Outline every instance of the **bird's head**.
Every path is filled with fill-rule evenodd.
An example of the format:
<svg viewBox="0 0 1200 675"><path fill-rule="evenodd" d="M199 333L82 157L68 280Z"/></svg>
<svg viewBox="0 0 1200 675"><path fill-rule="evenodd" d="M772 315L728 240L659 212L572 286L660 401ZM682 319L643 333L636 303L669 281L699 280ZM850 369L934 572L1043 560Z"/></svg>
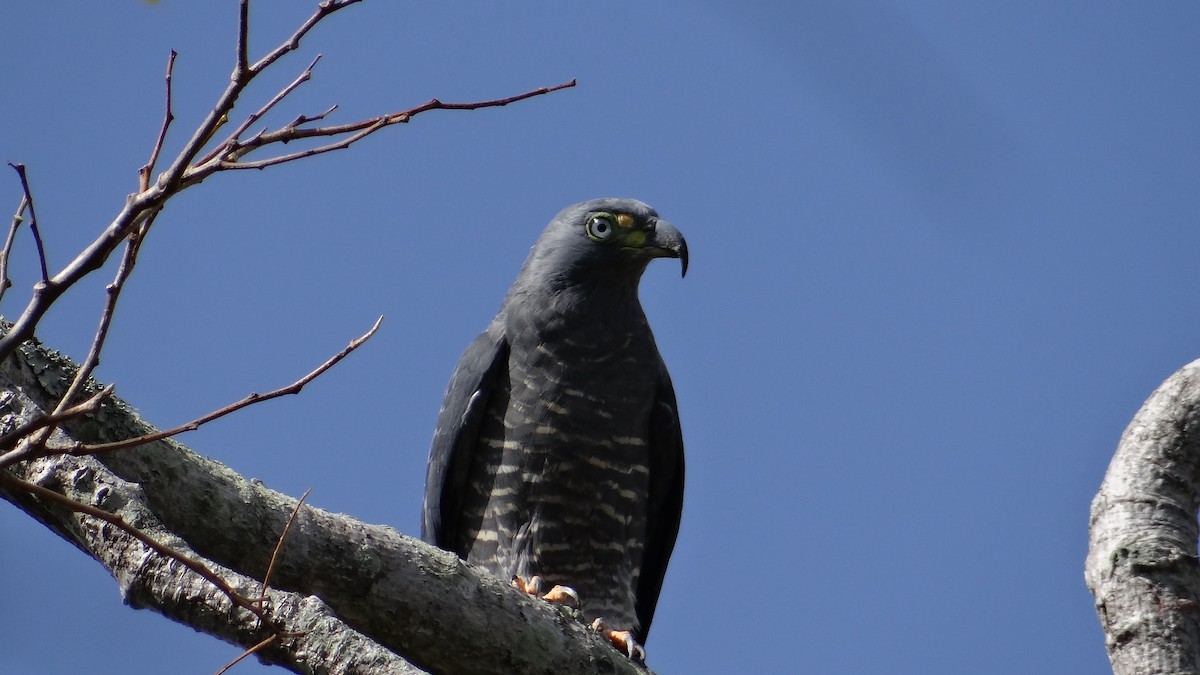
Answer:
<svg viewBox="0 0 1200 675"><path fill-rule="evenodd" d="M561 211L548 225L535 245L525 266L525 271L546 279L553 278L573 283L581 281L629 281L635 285L651 259L662 257L679 258L684 276L688 266L688 252L686 242L679 230L659 216L649 205L633 199L603 198L575 204Z"/></svg>

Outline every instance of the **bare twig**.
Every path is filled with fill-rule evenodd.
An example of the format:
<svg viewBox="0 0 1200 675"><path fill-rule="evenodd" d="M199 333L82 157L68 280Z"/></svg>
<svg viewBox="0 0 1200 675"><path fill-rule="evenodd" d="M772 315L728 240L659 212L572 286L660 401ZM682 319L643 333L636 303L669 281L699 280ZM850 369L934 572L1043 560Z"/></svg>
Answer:
<svg viewBox="0 0 1200 675"><path fill-rule="evenodd" d="M37 285L28 304L6 335L0 338L0 359L6 358L22 343L32 337L37 325L48 309L66 290L85 276L100 268L128 233L143 223L181 189L180 179L192 161L225 122L238 99L257 71L241 67L246 60L248 25L248 0L242 0L239 12L238 43L238 59L232 80L171 164L152 185L129 198L121 211L100 236L52 279L44 278L42 283ZM318 22L330 14L359 0L325 0L296 32L260 62L264 68L284 54L298 47L300 39Z"/></svg>
<svg viewBox="0 0 1200 675"><path fill-rule="evenodd" d="M202 164L210 160L225 148L236 147L242 134L252 125L268 113L271 109L302 84L311 79L313 69L322 57L319 53L304 71L292 82L281 90L258 110L250 115L227 139L198 161L197 164Z"/></svg>
<svg viewBox="0 0 1200 675"><path fill-rule="evenodd" d="M362 0L325 0L319 4L317 9L295 33L272 51L248 68L250 75L256 75L286 54L298 48L301 40L316 24L334 12L361 1ZM247 0L242 0L244 5Z"/></svg>
<svg viewBox="0 0 1200 675"><path fill-rule="evenodd" d="M265 575L262 580L260 603L268 602L268 591L271 578L282 547L299 511L312 489L308 488L298 500L291 512L278 539ZM301 635L300 633L282 633L277 631L258 643L244 651L233 660L217 671L214 675L222 675L239 662L249 656L266 647L281 637L295 637Z"/></svg>
<svg viewBox="0 0 1200 675"><path fill-rule="evenodd" d="M86 455L117 450L133 447L175 436L182 433L194 430L207 423L251 405L287 395L298 394L304 386L336 364L374 335L380 327L383 318L382 315L368 332L352 341L341 351L314 370L290 385L264 394L253 393L238 401L187 423L174 428L120 441L91 445L77 444L65 452L75 455Z"/></svg>
<svg viewBox="0 0 1200 675"><path fill-rule="evenodd" d="M289 127L294 128L306 123L316 121L322 120L338 108L338 104L332 104L331 106L321 113L313 116L300 115L287 125Z"/></svg>
<svg viewBox="0 0 1200 675"><path fill-rule="evenodd" d="M296 518L301 507L313 489L310 486L301 496L294 507L279 537L266 572L262 581L262 590L261 594L264 601L267 597L267 592L270 586L270 580L275 568L278 557L288 533L290 530Z"/></svg>
<svg viewBox="0 0 1200 675"><path fill-rule="evenodd" d="M60 421L55 417L61 415L84 388L91 374L98 365L119 296L136 263L137 256L144 235L157 213L142 228L130 235L125 252L113 282L106 287L107 297L93 341L88 354L76 372L73 381L59 400L53 413L40 421L46 421L33 429L29 433L36 431L37 435L26 439L15 449L0 456L0 468L16 462L56 452L46 449L46 443ZM6 447L2 441L12 442L22 436L11 437L13 432L0 439L0 449Z"/></svg>
<svg viewBox="0 0 1200 675"><path fill-rule="evenodd" d="M338 141L325 145L307 149L284 155L251 162L245 162L225 160L213 165L209 173L222 170L241 169L259 169L305 158L331 151L344 149L356 142L395 122L389 122L387 116L375 118L373 123L354 134ZM247 145L233 150L229 155L237 157L244 156L260 145L256 143L254 147ZM270 136L272 134L261 134L254 140ZM267 141L272 143L277 141Z"/></svg>
<svg viewBox="0 0 1200 675"><path fill-rule="evenodd" d="M280 633L274 633L271 635L244 651L231 661L214 673L214 675L222 675L228 671L239 662L268 646L280 637Z"/></svg>
<svg viewBox="0 0 1200 675"><path fill-rule="evenodd" d="M386 126L407 122L415 115L428 110L465 110L499 106L574 86L574 81L553 87L539 89L503 99L473 103L442 103L436 99L415 108L346 125L301 129L302 124L323 119L335 106L314 117L301 116L285 127L244 140L233 137L219 144L200 161L196 161L221 127L226 124L241 94L256 76L286 54L299 48L301 40L322 20L334 12L362 0L324 0L293 34L256 62L249 64L248 27L248 0L240 2L235 64L230 82L172 162L153 182L149 180L149 170L138 180L145 188L131 196L102 234L54 277L48 277L43 253L43 281L35 286L30 300L9 331L0 338L0 361L12 354L16 347L33 336L37 326L49 307L70 287L105 264L112 253L131 232L147 223L174 195L219 171L234 169L261 168L347 147ZM238 162L242 157L266 145L321 136L344 135L348 137L327 145L253 162ZM273 107L301 83L300 79L279 92L260 112Z"/></svg>
<svg viewBox="0 0 1200 675"><path fill-rule="evenodd" d="M12 282L8 275L9 260L17 232L24 221L24 213L28 204L28 198L22 193L22 198L14 215L3 246L0 250L0 300L7 290L12 286Z"/></svg>
<svg viewBox="0 0 1200 675"><path fill-rule="evenodd" d="M172 107L172 90L173 68L177 54L176 50L171 50L169 55L165 78L165 112L162 125L148 162L139 171L139 186L141 191L148 189L150 177L158 160L169 128L174 119Z"/></svg>
<svg viewBox="0 0 1200 675"><path fill-rule="evenodd" d="M387 126L407 123L418 114L433 110L473 110L505 106L519 101L576 86L575 79L555 86L539 88L516 95L493 100L459 103L447 103L434 99L410 109L342 125L311 128L300 128L294 123L271 132L261 133L245 141L227 142L206 155L207 162L201 162L194 166L185 177L185 183L198 182L218 170L245 169L259 169L345 148ZM346 135L351 135L329 144L256 161L244 162L238 160L252 152L268 145L289 143L296 140L319 137Z"/></svg>
<svg viewBox="0 0 1200 675"><path fill-rule="evenodd" d="M239 0L239 16L235 58L235 67L232 79L237 81L245 78L248 73L248 52L249 0Z"/></svg>
<svg viewBox="0 0 1200 675"><path fill-rule="evenodd" d="M265 625L270 625L269 619L258 602L245 598L203 564L157 541L127 522L120 516L89 505L78 502L64 495L39 485L17 478L6 472L0 471L0 485L26 492L44 500L53 502L71 511L84 514L99 519L116 527L144 544L159 554L177 561L211 583L227 596L234 605L252 613Z"/></svg>
<svg viewBox="0 0 1200 675"><path fill-rule="evenodd" d="M31 420L0 436L0 449L5 448L26 436L41 429L51 427L84 414L97 412L102 401L112 395L115 389L114 385L109 385L85 401L64 410L59 411ZM20 457L10 458L11 452L0 456L0 469L22 459Z"/></svg>
<svg viewBox="0 0 1200 675"><path fill-rule="evenodd" d="M25 164L8 162L10 166L17 172L24 192L24 199L30 215L30 229L34 237L38 253L42 276L42 283L47 283L49 279L46 257L36 215L32 193L28 182Z"/></svg>
<svg viewBox="0 0 1200 675"><path fill-rule="evenodd" d="M159 212L154 212L141 228L130 234L125 250L113 281L106 288L106 301L88 354L81 364L74 380L57 406L61 408L66 405L79 393L100 362L100 356L114 315L116 304L127 280L135 267L143 239Z"/></svg>

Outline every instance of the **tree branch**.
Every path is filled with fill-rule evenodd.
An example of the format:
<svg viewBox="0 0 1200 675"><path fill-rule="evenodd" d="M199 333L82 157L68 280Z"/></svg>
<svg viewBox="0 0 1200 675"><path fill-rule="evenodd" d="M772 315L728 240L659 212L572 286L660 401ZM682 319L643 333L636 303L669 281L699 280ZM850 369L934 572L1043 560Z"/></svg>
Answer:
<svg viewBox="0 0 1200 675"><path fill-rule="evenodd" d="M105 566L116 579L124 601L132 607L153 610L197 630L238 645L260 644L265 634L290 636L257 651L259 658L297 672L368 673L417 673L422 672L338 619L320 599L299 593L270 590L257 615L237 606L229 598L256 592L259 584L252 577L238 574L198 555L170 531L145 507L140 486L120 479L93 458L60 457L38 459L16 468L20 479L36 483L37 493L13 486L16 478L1 470L0 496L26 511ZM131 523L153 537L137 538L126 528L114 525L114 520ZM82 504L98 504L90 513L79 513ZM192 561L191 565L179 565L180 557ZM106 518L94 517L111 510Z"/></svg>
<svg viewBox="0 0 1200 675"><path fill-rule="evenodd" d="M22 203L27 207L30 217L29 225L36 244L42 277L41 283L48 283L49 275L44 247L38 225L32 192L27 177L26 168L24 164L10 162L9 166L17 172L23 190L24 198Z"/></svg>
<svg viewBox="0 0 1200 675"><path fill-rule="evenodd" d="M54 504L71 512L80 513L105 522L162 556L173 559L219 589L234 606L252 613L261 621L267 622L268 618L259 604L248 600L202 563L156 540L125 520L121 515L108 512L81 502L53 490L0 472L0 487L11 493L27 493L38 500ZM99 501L105 501L110 493L92 495Z"/></svg>
<svg viewBox="0 0 1200 675"><path fill-rule="evenodd" d="M299 128L302 124L322 119L332 111L334 107L315 117L302 117L274 131L263 131L246 140L241 140L234 134L195 163L184 178L186 185L196 184L214 173L222 170L260 169L347 147L385 127L407 123L418 114L434 110L475 110L502 106L576 86L575 79L552 87L543 87L508 97L476 102L444 103L436 98L408 109L346 124L311 128ZM249 162L240 160L251 153L268 146L314 138L344 136L337 141L291 153ZM306 71L284 89L268 104L273 106L309 76L311 71ZM239 132L248 127L248 123L239 128Z"/></svg>
<svg viewBox="0 0 1200 675"><path fill-rule="evenodd" d="M129 448L172 437L188 431L194 431L204 424L238 411L249 406L283 396L299 394L305 386L331 368L372 337L378 330L383 319L382 315L365 334L353 340L337 354L295 382L264 394L252 393L240 400L187 423L164 431L157 431L144 435L112 442L91 445L79 444L61 451L76 455L96 454ZM4 466L4 458L0 456L0 466Z"/></svg>
<svg viewBox="0 0 1200 675"><path fill-rule="evenodd" d="M170 126L174 119L172 104L172 91L173 69L177 54L176 50L170 50L165 78L165 110L163 122L158 136L154 145L148 162L139 169L139 191L146 191L149 187L149 180L160 156L165 139Z"/></svg>
<svg viewBox="0 0 1200 675"><path fill-rule="evenodd" d="M1200 563L1197 556L1197 511L1200 506L1200 361L1194 361L1167 379L1146 401L1124 433L1091 510L1090 542L1085 571L1086 581L1095 598L1097 612L1106 636L1106 646L1116 675L1200 673Z"/></svg>
<svg viewBox="0 0 1200 675"><path fill-rule="evenodd" d="M381 526L372 526L309 506L300 511L284 543L272 577L270 621L279 630L306 636L270 644L259 657L302 672L299 660L311 653L329 654L351 643L367 651L375 643L433 672L474 673L646 673L569 612L514 590L508 583L464 563L458 557ZM77 501L115 512L157 540L202 561L242 594L254 593L296 500L251 482L169 440L87 458L61 455L20 463L8 469L14 477L65 493ZM248 649L262 641L264 634L245 613L236 613L225 596L193 572L156 557L155 551L87 517L46 504L29 493L6 488L0 495L30 513L113 570L131 604L150 608ZM75 375L74 365L60 355L31 343L0 364L0 395L9 414L0 419L0 430L22 424L52 408ZM96 413L64 421L51 441L57 445L102 443L154 433L124 403L110 396ZM327 626L340 626L330 643L324 636Z"/></svg>
<svg viewBox="0 0 1200 675"><path fill-rule="evenodd" d="M9 262L17 232L24 221L24 213L27 207L28 201L27 197L23 194L18 207L12 218L3 246L0 250L0 301L12 285L12 281L8 274Z"/></svg>
<svg viewBox="0 0 1200 675"><path fill-rule="evenodd" d="M152 183L148 181L149 168L139 172L139 191L129 197L122 209L98 238L55 276L49 275L32 208L32 198L21 166L15 165L25 187L31 222L43 267L43 281L35 286L30 300L10 331L0 339L0 360L8 357L19 345L34 336L37 326L47 310L64 292L84 277L103 266L117 246L137 228L145 228L171 197L218 172L232 169L263 168L347 147L385 127L408 122L414 115L430 110L466 110L500 106L574 86L574 81L553 87L537 89L503 99L473 103L443 104L435 99L406 111L381 116L346 125L301 129L300 124L324 118L333 108L315 118L299 117L296 122L275 131L260 133L244 142L234 136L219 144L199 162L195 161L217 132L229 119L240 96L256 77L285 54L298 49L301 40L322 20L331 14L361 0L325 0L319 3L313 14L288 38L254 64L248 64L248 0L240 2L235 64L230 83L172 162ZM246 154L267 146L311 137L346 136L326 145L253 162L238 162ZM157 159L163 136L172 116L169 109L171 60L168 66L168 112L148 168ZM258 111L264 113L293 91L304 77L302 73L301 79L286 86Z"/></svg>

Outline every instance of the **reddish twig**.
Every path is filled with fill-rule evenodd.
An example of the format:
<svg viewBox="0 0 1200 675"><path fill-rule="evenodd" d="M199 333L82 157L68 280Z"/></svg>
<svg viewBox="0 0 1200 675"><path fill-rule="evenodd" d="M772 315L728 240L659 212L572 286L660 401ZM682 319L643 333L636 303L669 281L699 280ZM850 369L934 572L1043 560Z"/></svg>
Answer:
<svg viewBox="0 0 1200 675"><path fill-rule="evenodd" d="M252 125L268 113L271 109L302 84L310 80L312 76L312 70L322 57L319 53L304 71L288 85L275 94L275 96L258 110L253 113L223 142L199 160L194 164L204 164L220 153L223 148L236 146L239 142L240 136Z"/></svg>
<svg viewBox="0 0 1200 675"><path fill-rule="evenodd" d="M99 360L114 314L116 304L123 289L136 264L143 238L157 216L159 212L154 212L141 228L131 234L127 240L125 251L112 282L106 286L106 301L88 354L80 365L73 382L58 404L59 408L69 404L82 388L94 370L99 364Z"/></svg>
<svg viewBox="0 0 1200 675"><path fill-rule="evenodd" d="M332 104L331 106L321 113L313 116L300 115L286 126L294 128L306 123L322 120L338 108L338 104Z"/></svg>
<svg viewBox="0 0 1200 675"><path fill-rule="evenodd" d="M253 646L244 651L231 661L214 673L214 675L222 675L242 660L256 653L281 637L281 633L274 633Z"/></svg>
<svg viewBox="0 0 1200 675"><path fill-rule="evenodd" d="M48 450L45 445L58 424L65 419L69 419L75 415L60 419L56 416L61 415L84 388L91 374L99 364L100 357L113 317L117 301L126 281L134 268L143 237L157 213L143 227L129 237L125 251L113 282L106 287L107 298L88 354L77 370L73 380L59 400L53 413L42 419L48 421L36 428L37 435L24 441L19 448L0 456L0 467L35 457L53 454L57 450ZM4 444L0 441L0 448L5 448Z"/></svg>
<svg viewBox="0 0 1200 675"><path fill-rule="evenodd" d="M290 515L278 539L266 572L262 581L262 590L261 594L264 601L266 600L269 587L270 579L274 571L277 560L285 540L296 518L301 507L311 492L312 488L310 486L302 495L297 502Z"/></svg>
<svg viewBox="0 0 1200 675"><path fill-rule="evenodd" d="M173 69L177 54L176 50L170 50L165 78L165 112L162 125L148 162L139 171L139 183L141 192L148 189L150 177L159 158L169 128L174 119L172 104L172 91Z"/></svg>
<svg viewBox="0 0 1200 675"><path fill-rule="evenodd" d="M199 181L216 170L243 169L260 169L347 147L382 128L393 125L407 123L418 114L434 110L474 110L502 106L576 86L576 80L549 87L543 87L500 99L460 103L447 103L435 99L406 110L341 125L299 129L297 125L320 118L303 118L272 132L264 132L244 141L231 140L206 155L207 162L198 162L184 181ZM352 134L333 143L262 160L243 162L238 160L252 152L268 145L289 143L296 140ZM215 166L210 163L220 158Z"/></svg>
<svg viewBox="0 0 1200 675"><path fill-rule="evenodd" d="M49 283L49 277L45 252L37 221L33 197L27 177L25 164L9 162L9 166L17 172L24 192L24 202L27 206L30 217L30 229L34 237L38 253L42 276L42 284Z"/></svg>
<svg viewBox="0 0 1200 675"><path fill-rule="evenodd" d="M87 455L129 448L172 437L185 432L192 431L207 423L252 405L283 396L299 393L304 386L336 364L374 335L380 327L383 317L380 317L368 332L352 341L344 349L317 368L292 384L264 394L253 393L238 401L187 423L174 428L120 441L97 444L77 444L64 452L74 455Z"/></svg>
<svg viewBox="0 0 1200 675"><path fill-rule="evenodd" d="M248 67L247 71L251 76L256 75L283 56L299 47L300 40L323 19L334 12L361 1L362 0L325 0L319 4L317 9L293 35L253 65ZM245 12L242 16L243 24L247 24ZM243 7L247 4L247 0L242 0Z"/></svg>
<svg viewBox="0 0 1200 675"><path fill-rule="evenodd" d="M24 221L24 212L27 207L28 201L23 193L18 208L14 214L3 247L0 251L0 300L6 292L13 285L8 273L9 261L17 232Z"/></svg>
<svg viewBox="0 0 1200 675"><path fill-rule="evenodd" d="M149 171L138 182L146 188L131 196L101 235L53 278L48 277L43 254L43 281L35 286L28 304L7 333L0 337L0 359L6 358L22 343L31 338L44 314L64 292L84 277L103 266L113 252L130 233L147 223L174 195L219 171L237 168L262 168L346 147L386 126L408 122L415 114L434 109L459 110L499 106L573 86L575 81L494 101L443 104L436 99L413 109L345 125L317 128L299 128L302 124L323 119L334 107L315 117L300 116L293 123L273 132L262 132L245 141L235 139L221 143L201 161L195 161L221 127L226 124L241 94L256 76L286 54L297 49L302 39L322 20L336 11L362 0L324 0L293 34L255 63L249 64L248 25L248 0L240 0L235 63L231 81L173 161L153 182L149 180ZM347 133L347 138L324 146L254 162L237 163L241 157L268 144ZM300 81L283 89L262 111L276 104L298 85Z"/></svg>

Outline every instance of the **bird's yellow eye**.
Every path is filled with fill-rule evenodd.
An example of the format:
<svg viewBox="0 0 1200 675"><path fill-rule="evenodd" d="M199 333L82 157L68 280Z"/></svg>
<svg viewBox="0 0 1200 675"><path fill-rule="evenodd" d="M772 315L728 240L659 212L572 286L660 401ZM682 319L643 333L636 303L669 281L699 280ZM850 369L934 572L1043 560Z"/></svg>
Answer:
<svg viewBox="0 0 1200 675"><path fill-rule="evenodd" d="M586 234L592 239L598 241L603 241L608 239L614 234L614 220L612 216L608 214L597 214L590 217L586 225Z"/></svg>

